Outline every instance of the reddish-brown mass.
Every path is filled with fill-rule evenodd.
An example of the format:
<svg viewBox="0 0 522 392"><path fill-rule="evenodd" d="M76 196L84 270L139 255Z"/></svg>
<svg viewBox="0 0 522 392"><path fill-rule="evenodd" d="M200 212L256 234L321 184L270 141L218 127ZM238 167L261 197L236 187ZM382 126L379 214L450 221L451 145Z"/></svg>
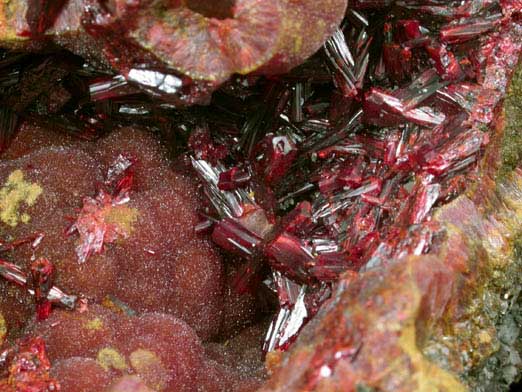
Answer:
<svg viewBox="0 0 522 392"><path fill-rule="evenodd" d="M272 74L286 72L298 65L316 52L341 22L346 8L346 0L332 0L322 1L319 7L315 1L305 0L240 0L221 2L200 0L196 1L185 1L133 2L130 6L127 2L115 1L113 7L91 7L84 21L87 31L104 42L111 64L131 80L141 82L140 73L133 67L145 58L152 64L157 63L166 65L195 80L222 82L235 73L244 74L257 70L266 74ZM165 81L155 86L164 91L168 87ZM179 85L171 85L172 90L180 89L183 81L179 80ZM309 38L302 39L305 31Z"/></svg>
<svg viewBox="0 0 522 392"><path fill-rule="evenodd" d="M192 391L196 385L203 391L229 391L238 390L245 385L255 385L260 381L253 374L243 379L237 370L208 359L197 335L186 323L172 316L158 313L145 314L140 317L114 313L100 306L94 306L81 313L56 310L46 322L34 324L31 329L33 333L43 336L49 347L49 358L54 364L52 374L67 392L69 386L74 385L80 391L99 391L111 385L112 390L125 390L121 385L133 385L156 391ZM51 347L62 348L57 350Z"/></svg>
<svg viewBox="0 0 522 392"><path fill-rule="evenodd" d="M93 391L95 387L101 390L108 387L110 382L110 376L101 366L96 360L90 358L74 357L56 362L52 369L52 374L60 383L61 390L65 391L86 392Z"/></svg>
<svg viewBox="0 0 522 392"><path fill-rule="evenodd" d="M24 269L29 267L31 259L45 257L56 265L55 283L61 288L99 302L108 296L115 296L137 311L160 311L174 314L191 324L203 338L209 338L213 332L218 331L221 318L222 264L220 256L208 241L194 234L192 228L196 221L198 198L193 181L169 167L159 143L147 133L125 128L101 140L96 146L96 159L88 152L92 147L88 142L85 149L52 145L52 139L45 146L19 158L0 163L1 205L1 231L3 237L24 238L41 232L43 239L34 249L28 245L21 246L9 254L9 258ZM102 237L100 252L91 252L84 262L80 262L78 250L87 239L71 230L67 231L79 216L79 211L89 198L94 198L107 176L108 170L121 153L132 157L135 180L128 201L100 206L95 216L86 216L79 225L89 225L96 229L105 224L118 229L114 238L109 238L108 231ZM4 313L17 315L27 308L19 305L21 294L3 281L0 286L7 297L1 306ZM24 127L18 139L30 138L23 133L35 133L36 139L41 129ZM9 319L10 324L21 324L22 316ZM17 183L9 183L14 172ZM25 200L32 197L36 200Z"/></svg>
<svg viewBox="0 0 522 392"><path fill-rule="evenodd" d="M91 147L87 142L85 149L69 148L57 137L55 146L52 137L44 142L40 150L35 142L32 153L25 155L17 147L17 139L38 141L41 128L24 126L7 157L17 158L0 163L0 183L6 195L2 203L1 236L8 238L23 238L38 234L44 235L41 243L34 248L28 244L20 246L8 254L9 258L24 269L28 268L32 258L46 257L56 265L55 284L66 291L79 294L98 302L110 295L126 302L136 311L160 311L173 314L190 323L204 339L219 330L221 320L222 268L220 257L208 241L194 235L192 229L196 221L197 193L192 180L170 169L159 142L144 132L128 129L117 131L97 143L97 160L88 153ZM111 164L121 154L127 154L134 158L134 186L128 203L108 208L105 218L114 220L128 231L128 238L119 238L113 243L104 244L104 252L90 256L83 264L79 262L76 250L79 239L77 234L65 234L78 215L84 197L94 197ZM0 287L3 298L0 307L4 314L9 314L8 323L11 331L19 330L31 314L30 297L18 288L2 281ZM30 207L22 198L16 202L17 192L24 187L35 187L38 194ZM18 184L6 185L13 172L22 174Z"/></svg>

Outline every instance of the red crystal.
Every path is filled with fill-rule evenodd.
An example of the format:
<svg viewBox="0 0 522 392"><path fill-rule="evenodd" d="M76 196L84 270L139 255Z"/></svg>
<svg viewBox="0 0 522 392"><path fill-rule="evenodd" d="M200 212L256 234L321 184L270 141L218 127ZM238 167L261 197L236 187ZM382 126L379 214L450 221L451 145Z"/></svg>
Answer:
<svg viewBox="0 0 522 392"><path fill-rule="evenodd" d="M36 306L37 320L44 320L48 318L51 311L52 302L48 300L49 293L52 287L54 270L53 264L48 259L39 259L31 264L31 276L30 280L33 287Z"/></svg>
<svg viewBox="0 0 522 392"><path fill-rule="evenodd" d="M66 2L66 0L55 0L51 1L43 0L28 0L27 9L25 17L30 30L29 32L22 32L22 35L32 35L36 36L41 35L49 28L53 25L56 19Z"/></svg>
<svg viewBox="0 0 522 392"><path fill-rule="evenodd" d="M310 252L301 242L298 238L288 233L282 233L275 239L266 246L265 252L269 259L269 263L277 270L296 280L305 282L310 280L309 274L307 272L308 268L313 264L314 258Z"/></svg>
<svg viewBox="0 0 522 392"><path fill-rule="evenodd" d="M220 173L219 177L218 188L221 190L233 190L246 184L250 181L250 174L243 171L237 167L235 167L227 171Z"/></svg>
<svg viewBox="0 0 522 392"><path fill-rule="evenodd" d="M410 76L413 70L412 55L411 49L403 47L397 44L385 44L383 47L383 56L386 67L386 70L391 78L395 80L403 80Z"/></svg>
<svg viewBox="0 0 522 392"><path fill-rule="evenodd" d="M348 258L346 254L338 252L332 252L319 255L310 271L313 276L320 281L327 282L334 282L338 280L341 274L350 269L355 267L352 261Z"/></svg>
<svg viewBox="0 0 522 392"><path fill-rule="evenodd" d="M297 150L295 144L286 136L267 135L265 139L259 144L256 150L257 155L261 156L256 165L256 169L268 185L281 181L285 174L289 169L297 154Z"/></svg>
<svg viewBox="0 0 522 392"><path fill-rule="evenodd" d="M440 76L445 80L460 80L463 76L463 72L459 64L454 55L451 51L448 51L445 45L433 43L433 44L426 46L426 50L432 59L435 63L435 67Z"/></svg>
<svg viewBox="0 0 522 392"><path fill-rule="evenodd" d="M446 26L441 27L439 35L442 42L454 44L463 42L472 39L485 33L494 28L497 24L501 22L502 14L493 14L485 18L473 18L465 19L456 23L451 23Z"/></svg>
<svg viewBox="0 0 522 392"><path fill-rule="evenodd" d="M210 163L215 164L219 160L224 158L227 154L227 148L222 145L215 145L211 137L209 132L208 127L198 127L191 133L190 138L188 142L189 146L195 155L196 159L209 161Z"/></svg>
<svg viewBox="0 0 522 392"><path fill-rule="evenodd" d="M213 241L228 251L235 252L245 256L250 256L257 250L263 239L249 230L238 221L230 218L225 218L215 225L212 235Z"/></svg>
<svg viewBox="0 0 522 392"><path fill-rule="evenodd" d="M33 295L35 294L33 287L29 287L29 280L26 274L16 265L0 259L0 276L10 282L28 290L29 293ZM53 303L58 304L71 309L75 307L77 297L75 296L66 294L56 286L52 286L47 293L47 301Z"/></svg>
<svg viewBox="0 0 522 392"><path fill-rule="evenodd" d="M115 241L119 238L127 238L130 233L123 227L116 222L112 222L109 218L113 211L121 208L126 199L114 198L109 194L101 190L95 198L88 197L84 198L82 209L76 221L69 231L69 234L76 232L80 235L80 242L76 250L79 262L83 264L91 255L103 252L104 244L109 244Z"/></svg>

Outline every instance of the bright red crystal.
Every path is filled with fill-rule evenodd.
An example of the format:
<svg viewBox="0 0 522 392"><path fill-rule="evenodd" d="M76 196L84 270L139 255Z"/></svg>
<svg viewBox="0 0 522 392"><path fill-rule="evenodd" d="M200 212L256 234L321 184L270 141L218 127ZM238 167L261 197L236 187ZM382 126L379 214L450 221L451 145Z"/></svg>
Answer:
<svg viewBox="0 0 522 392"><path fill-rule="evenodd" d="M256 249L262 242L262 238L259 237L254 233L245 228L241 223L229 218L225 218L217 224L213 231L212 236L213 241L225 249L231 251L235 251L247 256L253 254Z"/></svg>
<svg viewBox="0 0 522 392"><path fill-rule="evenodd" d="M220 173L219 177L218 188L221 190L232 190L237 188L249 182L250 178L250 175L236 167L235 167L226 172Z"/></svg>
<svg viewBox="0 0 522 392"><path fill-rule="evenodd" d="M26 338L17 342L12 348L8 348L0 353L1 362L0 363L0 371L8 375L4 378L0 379L0 391L5 392L51 392L60 390L60 384L49 374L51 365L49 360L46 355L45 346L45 342L40 338ZM3 358L7 358L6 362Z"/></svg>
<svg viewBox="0 0 522 392"><path fill-rule="evenodd" d="M255 168L261 178L263 178L266 183L272 185L280 181L290 168L297 154L297 150L295 145L292 140L285 136L281 136L267 135L264 141L259 144L259 148L254 152L261 158L259 158Z"/></svg>
<svg viewBox="0 0 522 392"><path fill-rule="evenodd" d="M77 220L69 231L71 233L78 232L80 239L80 243L76 250L79 262L83 263L92 255L103 251L104 245L112 243L119 239L127 239L130 235L129 230L111 219L112 214L118 214L117 210L124 207L119 207L125 204L128 197L125 193L114 198L102 190L94 199L90 197L85 198L83 207Z"/></svg>
<svg viewBox="0 0 522 392"><path fill-rule="evenodd" d="M274 265L276 269L281 271L292 278L298 280L298 281L307 280L307 275L306 270L312 263L314 259L310 252L301 242L298 238L286 233L282 233L274 240L267 245L266 253L269 258L269 262Z"/></svg>
<svg viewBox="0 0 522 392"><path fill-rule="evenodd" d="M99 72L65 55L65 61L44 54L32 60L6 57L0 100L8 105L0 111L0 149L13 144L0 168L0 179L5 180L19 166L28 182L42 185L41 206L17 200L27 214L8 218L7 224L27 221L13 230L13 238L28 238L35 233L45 234L36 250L9 240L4 252L20 265L4 262L2 276L26 287L31 257L46 257L56 265L56 284L137 317L113 313L91 305L83 316L58 310L43 324L36 326L52 344L50 352L60 371L74 363L112 390L166 388L183 390L198 382L201 388L232 390L233 371L205 357L194 332L179 319L186 321L203 339L230 339L257 316L256 296L277 307L264 338L264 350L274 355L298 343L286 359L293 368L282 367L267 387L275 390L326 389L354 390L357 381L371 379L377 389L413 388L401 371L418 365L402 354L387 326L401 321L413 302L407 274L414 270L420 295L433 294L420 309L438 319L453 296L454 275L430 255L445 235L432 210L460 195L476 174L513 67L521 49L518 1L467 0L458 4L424 1L358 0L345 12L346 1L226 1L119 1L91 2L83 19L86 30L104 47L104 54L118 74ZM53 134L40 152L41 132L26 127L15 135L18 122L26 119L53 122L58 133L84 136L116 129L98 141L83 145ZM26 303L5 284L0 288L6 299L1 310L24 326ZM148 134L126 126L139 123L164 136L177 158L175 169L163 147ZM248 353L208 341L207 349L216 362ZM75 252L77 236L60 235L70 216L80 234L80 259L89 261L79 266ZM29 23L34 34L40 34L54 17L51 11ZM117 350L101 352L112 374L91 362L109 343ZM181 163L190 161L200 180L199 187ZM132 353L145 365L127 372ZM229 259L224 267L207 233ZM290 70L315 52L328 36L322 51L296 69ZM430 264L400 264L414 256ZM398 281L388 281L379 271L391 271ZM181 108L190 103L206 103L207 107ZM318 320L305 326L322 307ZM52 173L71 173L55 180ZM451 260L451 269L465 268ZM71 381L62 370L64 385ZM401 370L390 372L390 362ZM94 332L85 332L85 320Z"/></svg>
<svg viewBox="0 0 522 392"><path fill-rule="evenodd" d="M39 259L31 264L31 270L30 281L33 288L36 305L37 320L44 320L49 317L51 310L52 303L47 299L52 288L54 269L53 263L46 259Z"/></svg>
<svg viewBox="0 0 522 392"><path fill-rule="evenodd" d="M30 35L38 36L43 34L47 29L53 25L56 19L66 2L66 0L58 0L50 2L45 0L29 0L27 6L27 11L25 17L30 30L23 33Z"/></svg>

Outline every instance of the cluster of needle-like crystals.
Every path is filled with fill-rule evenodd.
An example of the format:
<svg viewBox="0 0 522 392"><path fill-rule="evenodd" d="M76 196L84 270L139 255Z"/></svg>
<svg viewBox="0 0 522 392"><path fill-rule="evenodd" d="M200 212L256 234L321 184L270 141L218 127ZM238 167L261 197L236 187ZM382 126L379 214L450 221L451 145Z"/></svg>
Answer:
<svg viewBox="0 0 522 392"><path fill-rule="evenodd" d="M395 258L427 252L435 246L440 235L438 227L429 221L433 208L456 197L473 177L482 152L489 141L488 130L501 97L521 43L510 30L518 27L511 22L513 4L466 1L455 7L420 1L392 2L360 2L347 12L344 23L324 45L324 55L318 56L287 76L259 82L255 91L246 79L237 81L214 99L219 110L230 113L235 102L237 116L225 125L209 116L212 142L229 152L213 161L206 158L194 160L194 165L206 185L207 195L217 215L205 217L206 227L213 226L213 240L226 250L243 255L246 259L243 271L248 276L263 275L265 284L277 295L280 308L268 331L264 349L285 349L329 294L339 276L373 268ZM252 226L248 217L252 208L267 219ZM264 259L273 271L267 276L259 263ZM262 103L254 107L249 106L252 94ZM378 15L386 7L392 10L384 19ZM489 60L493 57L502 58L505 65ZM200 150L192 145L195 157Z"/></svg>
<svg viewBox="0 0 522 392"><path fill-rule="evenodd" d="M198 195L193 181L180 170L170 167L159 142L146 132L126 128L116 132L96 143L85 142L74 149L67 147L46 147L0 164L0 213L2 229L15 242L3 244L6 261L1 268L3 279L0 283L3 298L1 310L12 315L8 323L12 332L22 327L30 309L31 299L24 291L13 286L13 282L35 294L39 317L45 319L51 302L64 302L69 297L53 288L50 282L70 294L81 295L92 301L100 302L110 297L125 302L136 311L160 311L173 314L189 323L204 339L219 333L223 306L220 299L223 292L224 276L221 258L209 242L192 232L197 220ZM23 133L39 132L39 128L26 127L16 138L24 138ZM51 261L55 271L43 265L44 260ZM97 159L91 156L91 151L95 151Z"/></svg>

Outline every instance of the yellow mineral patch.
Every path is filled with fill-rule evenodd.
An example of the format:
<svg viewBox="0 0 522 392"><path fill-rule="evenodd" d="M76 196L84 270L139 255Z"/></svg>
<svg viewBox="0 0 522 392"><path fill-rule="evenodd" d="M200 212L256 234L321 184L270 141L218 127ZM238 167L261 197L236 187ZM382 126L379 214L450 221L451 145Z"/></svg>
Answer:
<svg viewBox="0 0 522 392"><path fill-rule="evenodd" d="M484 330L485 331L481 331L478 336L479 338L480 343L485 344L491 343L492 339L491 335L486 331Z"/></svg>
<svg viewBox="0 0 522 392"><path fill-rule="evenodd" d="M7 333L7 329L6 325L5 320L2 314L0 312L0 345L2 345L5 339Z"/></svg>
<svg viewBox="0 0 522 392"><path fill-rule="evenodd" d="M112 206L105 211L104 216L106 222L118 226L120 230L122 230L125 236L129 236L132 232L135 224L138 218L139 214L138 210L135 208L131 208L125 205L120 205L116 206Z"/></svg>
<svg viewBox="0 0 522 392"><path fill-rule="evenodd" d="M416 342L416 337L415 325L412 323L402 330L399 345L410 358L411 362L415 368L415 372L412 377L417 381L417 387L416 391L421 392L440 392L444 391L461 392L467 391L466 387L460 383L458 379L451 374L427 360L418 348Z"/></svg>
<svg viewBox="0 0 522 392"><path fill-rule="evenodd" d="M125 359L115 348L107 347L100 350L97 355L97 361L101 367L107 371L112 368L113 369L120 370L122 371L127 369L127 364Z"/></svg>
<svg viewBox="0 0 522 392"><path fill-rule="evenodd" d="M21 205L32 206L36 201L38 197L42 194L43 190L38 184L25 181L23 172L18 169L12 172L5 183L0 190L0 221L12 227L17 226L19 222L26 223L30 222L30 216L26 213L20 214Z"/></svg>
<svg viewBox="0 0 522 392"><path fill-rule="evenodd" d="M90 330L97 331L103 328L104 325L102 320L99 318L97 317L84 323L84 328Z"/></svg>
<svg viewBox="0 0 522 392"><path fill-rule="evenodd" d="M161 391L165 389L168 382L169 374L162 362L154 352L144 349L139 349L132 352L129 357L131 365L138 375L146 382L148 386L152 388L156 391Z"/></svg>

